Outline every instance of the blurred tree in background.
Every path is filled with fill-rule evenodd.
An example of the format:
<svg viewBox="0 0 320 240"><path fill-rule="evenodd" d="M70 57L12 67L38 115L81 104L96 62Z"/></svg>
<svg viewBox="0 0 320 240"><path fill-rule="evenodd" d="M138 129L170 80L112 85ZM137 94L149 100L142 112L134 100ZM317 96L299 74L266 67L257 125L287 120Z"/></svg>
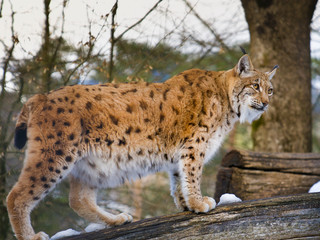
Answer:
<svg viewBox="0 0 320 240"><path fill-rule="evenodd" d="M297 0L293 1L289 4L285 1L276 1L270 0L260 1L242 0L249 28L251 40L251 57L257 68L269 71L278 63L280 68L273 82L275 93L273 101L267 114L254 123L253 128L253 137L255 150L273 152L312 152L312 132L311 77L310 36L310 26L317 0L312 0L305 2Z"/></svg>
<svg viewBox="0 0 320 240"><path fill-rule="evenodd" d="M26 13L17 11L17 2L0 0L0 20L10 26L11 36L0 36L1 59L0 90L0 239L13 239L5 205L5 197L18 178L24 156L24 151L17 151L12 144L15 121L23 103L31 96L37 93L45 93L62 86L73 84L93 84L113 81L117 82L138 81L162 82L180 72L190 68L200 68L210 70L225 70L234 67L241 55L239 45L249 50L249 43L243 40L233 41L248 29L239 25L239 16L244 15L240 0L225 1L226 9L230 7L235 10L228 11L229 19L222 27L216 18L205 16L197 8L197 3L185 0L180 0L184 10L183 17L177 17L170 1L159 0L153 2L151 7L140 17L127 24L123 24L116 19L125 6L121 1L116 1L97 18L93 18L95 11L93 2L87 0L86 7L87 21L81 34L83 38L76 43L69 38L66 29L67 20L73 1L64 0L58 1L42 0L42 10L35 13L43 16L39 43L35 42L34 50L26 48L20 33L16 28L16 17ZM170 196L167 175L161 173L152 177L148 177L136 182L102 192L98 200L100 204L112 211L123 210L130 212L137 219L171 213L176 211L173 201ZM261 36L255 38L251 20L259 24L256 16L252 14L243 0L251 37L251 54L255 68L269 70L273 64L279 64L281 68L275 87L275 102L279 101L288 89L293 91L297 88L288 80L279 81L280 78L286 79L286 72L293 69L286 66L292 61L301 62L299 53L310 54L310 47L292 43L292 55L281 59L277 54L284 47L275 40L279 37L275 31L267 37ZM79 217L68 207L68 184L66 180L45 199L32 213L32 219L35 230L43 230L50 234L66 228L84 229L87 223ZM252 149L251 126L244 124L238 126L231 132L222 149L212 162L205 168L202 182L204 194L212 196L214 191L216 168L225 152L233 148ZM319 117L320 106L318 104L320 97L319 77L320 61L314 58L311 65L314 97L313 102L313 128L320 124ZM263 119L272 119L270 124L281 122L271 117L284 109L273 108ZM314 130L313 147L315 151L320 151L320 133ZM308 61L303 61L305 68L299 70L302 77L310 81ZM312 14L310 9L309 15L300 16L306 22L304 27L309 26ZM258 136L266 136L254 127L253 135L256 143ZM297 149L289 142L286 148L277 148L281 150ZM311 110L305 109L306 118L311 117ZM311 139L304 147L310 152ZM259 9L265 12L267 19L270 8ZM153 30L150 36L145 29L151 26ZM285 102L285 109L291 104L290 99ZM30 38L35 38L36 33L30 32ZM165 18L165 24L161 23L160 17ZM305 138L310 138L310 128ZM289 114L292 123L294 115ZM308 94L305 101L311 100ZM255 45L257 39L262 42ZM213 3L209 8L215 8ZM253 18L249 20L248 13ZM190 25L189 18L194 24ZM259 126L264 123L256 122ZM320 29L313 29L319 33ZM306 87L310 90L310 84ZM263 56L262 61L259 54Z"/></svg>

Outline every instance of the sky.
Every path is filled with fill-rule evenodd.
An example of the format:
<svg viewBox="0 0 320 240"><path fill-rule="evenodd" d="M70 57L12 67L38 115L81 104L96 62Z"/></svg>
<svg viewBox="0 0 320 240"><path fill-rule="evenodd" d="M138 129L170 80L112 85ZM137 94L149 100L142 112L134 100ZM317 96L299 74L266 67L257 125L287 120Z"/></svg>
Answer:
<svg viewBox="0 0 320 240"><path fill-rule="evenodd" d="M124 37L151 44L157 43L161 38L173 45L181 40L179 32L184 31L187 35L192 33L201 40L206 41L211 39L212 35L193 15L189 13L189 9L182 0L172 0L168 1L164 0L152 14L141 24L126 34ZM202 18L209 22L217 32L220 35L226 39L226 43L230 45L248 41L250 37L244 15L240 0L188 0ZM109 13L115 1L91 0L69 0L65 12L65 26L64 30L66 39L75 45L88 40L89 22L91 23L91 31L93 36L96 36L105 22L105 18L100 17ZM12 5L15 12L15 34L19 40L19 44L16 49L16 57L33 56L38 49L41 42L41 33L44 20L43 7L43 0L34 0L30 1L22 0L11 0ZM119 0L118 4L116 36L120 34L129 26L130 26L142 17L156 2L156 0ZM0 20L0 38L9 44L11 38L10 1L4 1L3 16ZM50 16L51 24L56 27L50 30L60 35L62 20L62 4L63 0L54 0L51 4L52 11ZM311 38L312 55L320 57L320 2L318 4L314 16L313 27L319 30L319 33L312 33ZM98 45L101 50L105 52L109 45L110 29L110 16L106 23L108 26L100 34ZM185 50L192 51L195 46L185 45ZM165 36L173 31L173 34L166 40ZM0 45L0 58L4 52ZM180 24L183 20L186 24Z"/></svg>

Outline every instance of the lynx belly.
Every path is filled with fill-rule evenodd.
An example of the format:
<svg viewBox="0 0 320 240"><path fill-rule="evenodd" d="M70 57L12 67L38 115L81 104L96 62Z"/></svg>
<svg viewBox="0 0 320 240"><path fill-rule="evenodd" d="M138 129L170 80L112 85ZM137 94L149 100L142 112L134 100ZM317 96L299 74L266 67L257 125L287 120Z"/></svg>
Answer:
<svg viewBox="0 0 320 240"><path fill-rule="evenodd" d="M109 158L98 156L92 154L83 158L77 162L71 174L82 182L83 182L93 187L103 188L120 186L126 181L133 181L153 173L163 171L167 171L171 169L175 169L177 166L177 162L173 157L169 160L165 159L159 155L151 155L140 157L141 156L128 160L127 154L119 155L115 158Z"/></svg>

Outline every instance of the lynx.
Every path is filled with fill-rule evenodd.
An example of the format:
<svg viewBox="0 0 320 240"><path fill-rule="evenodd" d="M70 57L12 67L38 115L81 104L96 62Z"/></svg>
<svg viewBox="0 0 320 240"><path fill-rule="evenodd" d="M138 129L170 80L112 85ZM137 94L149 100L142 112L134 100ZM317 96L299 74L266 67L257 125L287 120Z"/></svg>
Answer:
<svg viewBox="0 0 320 240"><path fill-rule="evenodd" d="M66 176L70 176L70 206L82 217L92 222L108 225L120 225L132 221L132 217L125 213L114 215L105 211L96 204L96 189L115 187L119 185L158 171L167 171L171 181L171 194L178 209L204 213L214 209L216 204L213 198L201 195L200 185L203 166L211 159L226 135L237 121L243 122L258 119L267 108L273 92L271 80L277 69L266 73L255 70L248 55L244 54L233 69L218 72L195 69L185 71L162 83L151 83L144 82L132 83L67 86L46 94L35 95L24 105L16 123L15 144L20 150L28 142L23 168L18 181L7 197L7 206L12 227L18 239L48 239L48 235L43 232L35 233L30 223L30 211Z"/></svg>

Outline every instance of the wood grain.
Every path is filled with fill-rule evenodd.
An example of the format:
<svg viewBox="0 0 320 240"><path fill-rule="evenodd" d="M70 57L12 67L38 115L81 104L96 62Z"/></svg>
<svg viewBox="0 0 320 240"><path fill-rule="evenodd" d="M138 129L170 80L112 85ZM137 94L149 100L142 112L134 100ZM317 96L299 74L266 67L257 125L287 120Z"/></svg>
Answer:
<svg viewBox="0 0 320 240"><path fill-rule="evenodd" d="M244 202L221 206L206 214L197 214L189 212L185 212L166 216L147 219L121 226L65 238L65 240L92 239L161 239L165 240L172 239L217 239L221 240L240 239L320 239L320 193L314 194L306 194L247 201Z"/></svg>
<svg viewBox="0 0 320 240"><path fill-rule="evenodd" d="M315 183L320 180L320 154L308 153L261 153L246 151L241 151L233 150L226 155L223 159L217 177L215 199L218 200L221 195L225 193L232 193L244 200L256 199L277 196L281 196L308 192L309 188Z"/></svg>

